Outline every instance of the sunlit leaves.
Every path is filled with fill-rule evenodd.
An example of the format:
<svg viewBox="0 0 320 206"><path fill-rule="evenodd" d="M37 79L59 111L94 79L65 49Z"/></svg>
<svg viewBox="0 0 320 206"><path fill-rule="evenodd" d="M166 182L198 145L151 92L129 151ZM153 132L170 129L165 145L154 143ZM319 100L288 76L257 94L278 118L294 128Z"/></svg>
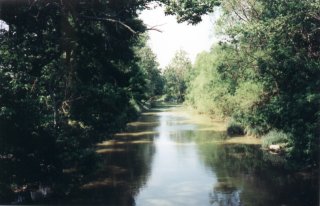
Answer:
<svg viewBox="0 0 320 206"><path fill-rule="evenodd" d="M318 132L315 128L319 123L319 102L318 95L320 71L319 62L319 29L320 23L319 18L319 4L314 0L300 1L296 0L288 1L283 0L277 1L261 0L257 1L245 0L234 0L230 1L221 1L224 15L220 22L220 32L224 35L229 35L221 48L213 47L212 55L197 58L200 62L195 65L197 72L194 77L194 82L188 90L188 101L196 107L211 111L215 113L233 117L247 127L247 132L257 135L261 135L273 129L278 129L290 135L293 146L288 156L298 158L305 158L312 162L316 160ZM208 64L208 58L212 59L212 63Z"/></svg>
<svg viewBox="0 0 320 206"><path fill-rule="evenodd" d="M173 101L180 102L184 101L188 80L191 70L191 62L189 58L188 57L186 52L182 50L178 51L177 51L175 55L169 64L166 68L164 72L165 83L165 87L164 90L168 100Z"/></svg>
<svg viewBox="0 0 320 206"><path fill-rule="evenodd" d="M177 21L180 22L187 22L191 24L195 24L199 23L202 19L201 16L210 12L213 12L214 7L220 5L220 1L218 0L202 0L198 1L194 0L160 0L160 2L164 2L166 10L165 9L166 14L172 15L176 15L177 17Z"/></svg>

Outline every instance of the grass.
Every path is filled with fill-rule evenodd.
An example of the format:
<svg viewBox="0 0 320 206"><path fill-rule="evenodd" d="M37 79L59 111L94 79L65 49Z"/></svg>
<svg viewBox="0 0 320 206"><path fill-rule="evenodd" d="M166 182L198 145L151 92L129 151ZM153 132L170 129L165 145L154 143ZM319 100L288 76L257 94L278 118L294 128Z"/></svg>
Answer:
<svg viewBox="0 0 320 206"><path fill-rule="evenodd" d="M263 148L267 148L271 145L279 145L283 147L287 146L290 140L289 135L281 131L275 130L271 130L271 131L262 137L262 146Z"/></svg>

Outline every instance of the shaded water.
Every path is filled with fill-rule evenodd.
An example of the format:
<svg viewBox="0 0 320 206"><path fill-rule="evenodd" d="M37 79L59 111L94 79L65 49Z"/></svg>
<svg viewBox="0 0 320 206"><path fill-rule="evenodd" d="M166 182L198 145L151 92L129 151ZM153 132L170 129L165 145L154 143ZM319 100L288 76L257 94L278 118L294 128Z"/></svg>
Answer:
<svg viewBox="0 0 320 206"><path fill-rule="evenodd" d="M208 129L208 124L194 123L191 116L175 112L175 108L166 108L144 113L139 121L129 124L128 131L117 135L114 141L110 141L100 144L98 151L103 157L108 168L112 167L116 171L112 171L114 188L122 188L112 198L115 204L147 206L201 205L222 206L259 205L263 206L278 205L318 205L318 180L307 175L291 172L285 169L285 163L279 156L270 154L261 150L259 145L249 144L224 144L222 140L226 137L224 133L213 128Z"/></svg>
<svg viewBox="0 0 320 206"><path fill-rule="evenodd" d="M188 205L193 206L197 205L206 206L237 206L244 205L255 206L288 205L314 206L318 205L319 182L317 177L311 177L307 174L290 172L286 167L285 161L278 156L261 150L258 144L233 144L224 142L225 134L218 125L195 122L193 117L177 111L177 108L168 108L157 109L144 113L138 121L128 124L127 131L115 135L114 139L98 144L97 149L101 163L98 169L85 179L79 190L70 191L66 197L55 197L51 199L50 204L95 204L133 206L169 206Z"/></svg>

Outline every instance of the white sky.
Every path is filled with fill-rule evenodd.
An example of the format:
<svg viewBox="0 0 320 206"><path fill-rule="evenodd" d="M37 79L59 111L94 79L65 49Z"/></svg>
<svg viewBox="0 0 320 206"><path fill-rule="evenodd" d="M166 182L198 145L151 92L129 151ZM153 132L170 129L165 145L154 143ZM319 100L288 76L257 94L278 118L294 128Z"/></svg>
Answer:
<svg viewBox="0 0 320 206"><path fill-rule="evenodd" d="M209 51L213 43L218 41L218 39L215 35L214 28L214 23L219 16L219 12L215 12L215 14L210 16L203 16L203 20L198 24L194 26L186 23L182 23L178 24L175 16L164 16L164 8L158 7L152 10L146 10L142 11L140 17L149 28L157 25L157 29L161 30L162 32L151 30L149 32L150 39L148 43L151 48L156 55L161 69L164 69L166 65L168 65L171 60L176 52L180 49L185 50L189 55L189 57L193 63L197 54L205 50ZM5 25L0 19L0 27L7 29L7 25Z"/></svg>
<svg viewBox="0 0 320 206"><path fill-rule="evenodd" d="M3 29L7 30L8 28L8 26L4 21L0 20L0 30Z"/></svg>
<svg viewBox="0 0 320 206"><path fill-rule="evenodd" d="M176 51L180 49L184 50L188 53L190 58L193 63L195 61L196 55L202 51L210 49L213 43L218 41L216 36L214 34L214 23L215 19L219 16L218 12L213 16L204 16L202 22L195 26L189 25L187 23L183 23L177 24L175 16L165 16L163 8L157 7L156 9L150 10L146 10L141 13L140 17L148 27L159 25L161 25L156 28L161 30L162 32L153 31L149 31L150 40L148 41L149 45L157 56L161 68L165 68L173 57Z"/></svg>

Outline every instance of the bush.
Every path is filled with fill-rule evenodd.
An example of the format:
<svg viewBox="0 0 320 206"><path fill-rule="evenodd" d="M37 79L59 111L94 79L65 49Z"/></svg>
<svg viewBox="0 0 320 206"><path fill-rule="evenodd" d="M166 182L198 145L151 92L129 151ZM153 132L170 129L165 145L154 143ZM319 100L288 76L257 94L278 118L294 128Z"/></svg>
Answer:
<svg viewBox="0 0 320 206"><path fill-rule="evenodd" d="M289 143L290 139L288 134L281 131L275 130L271 130L271 131L262 137L262 146L263 148L267 148L271 145L276 144L282 146L287 146Z"/></svg>
<svg viewBox="0 0 320 206"><path fill-rule="evenodd" d="M243 127L241 126L242 125L233 121L230 121L227 127L227 135L229 136L244 135L245 133Z"/></svg>

